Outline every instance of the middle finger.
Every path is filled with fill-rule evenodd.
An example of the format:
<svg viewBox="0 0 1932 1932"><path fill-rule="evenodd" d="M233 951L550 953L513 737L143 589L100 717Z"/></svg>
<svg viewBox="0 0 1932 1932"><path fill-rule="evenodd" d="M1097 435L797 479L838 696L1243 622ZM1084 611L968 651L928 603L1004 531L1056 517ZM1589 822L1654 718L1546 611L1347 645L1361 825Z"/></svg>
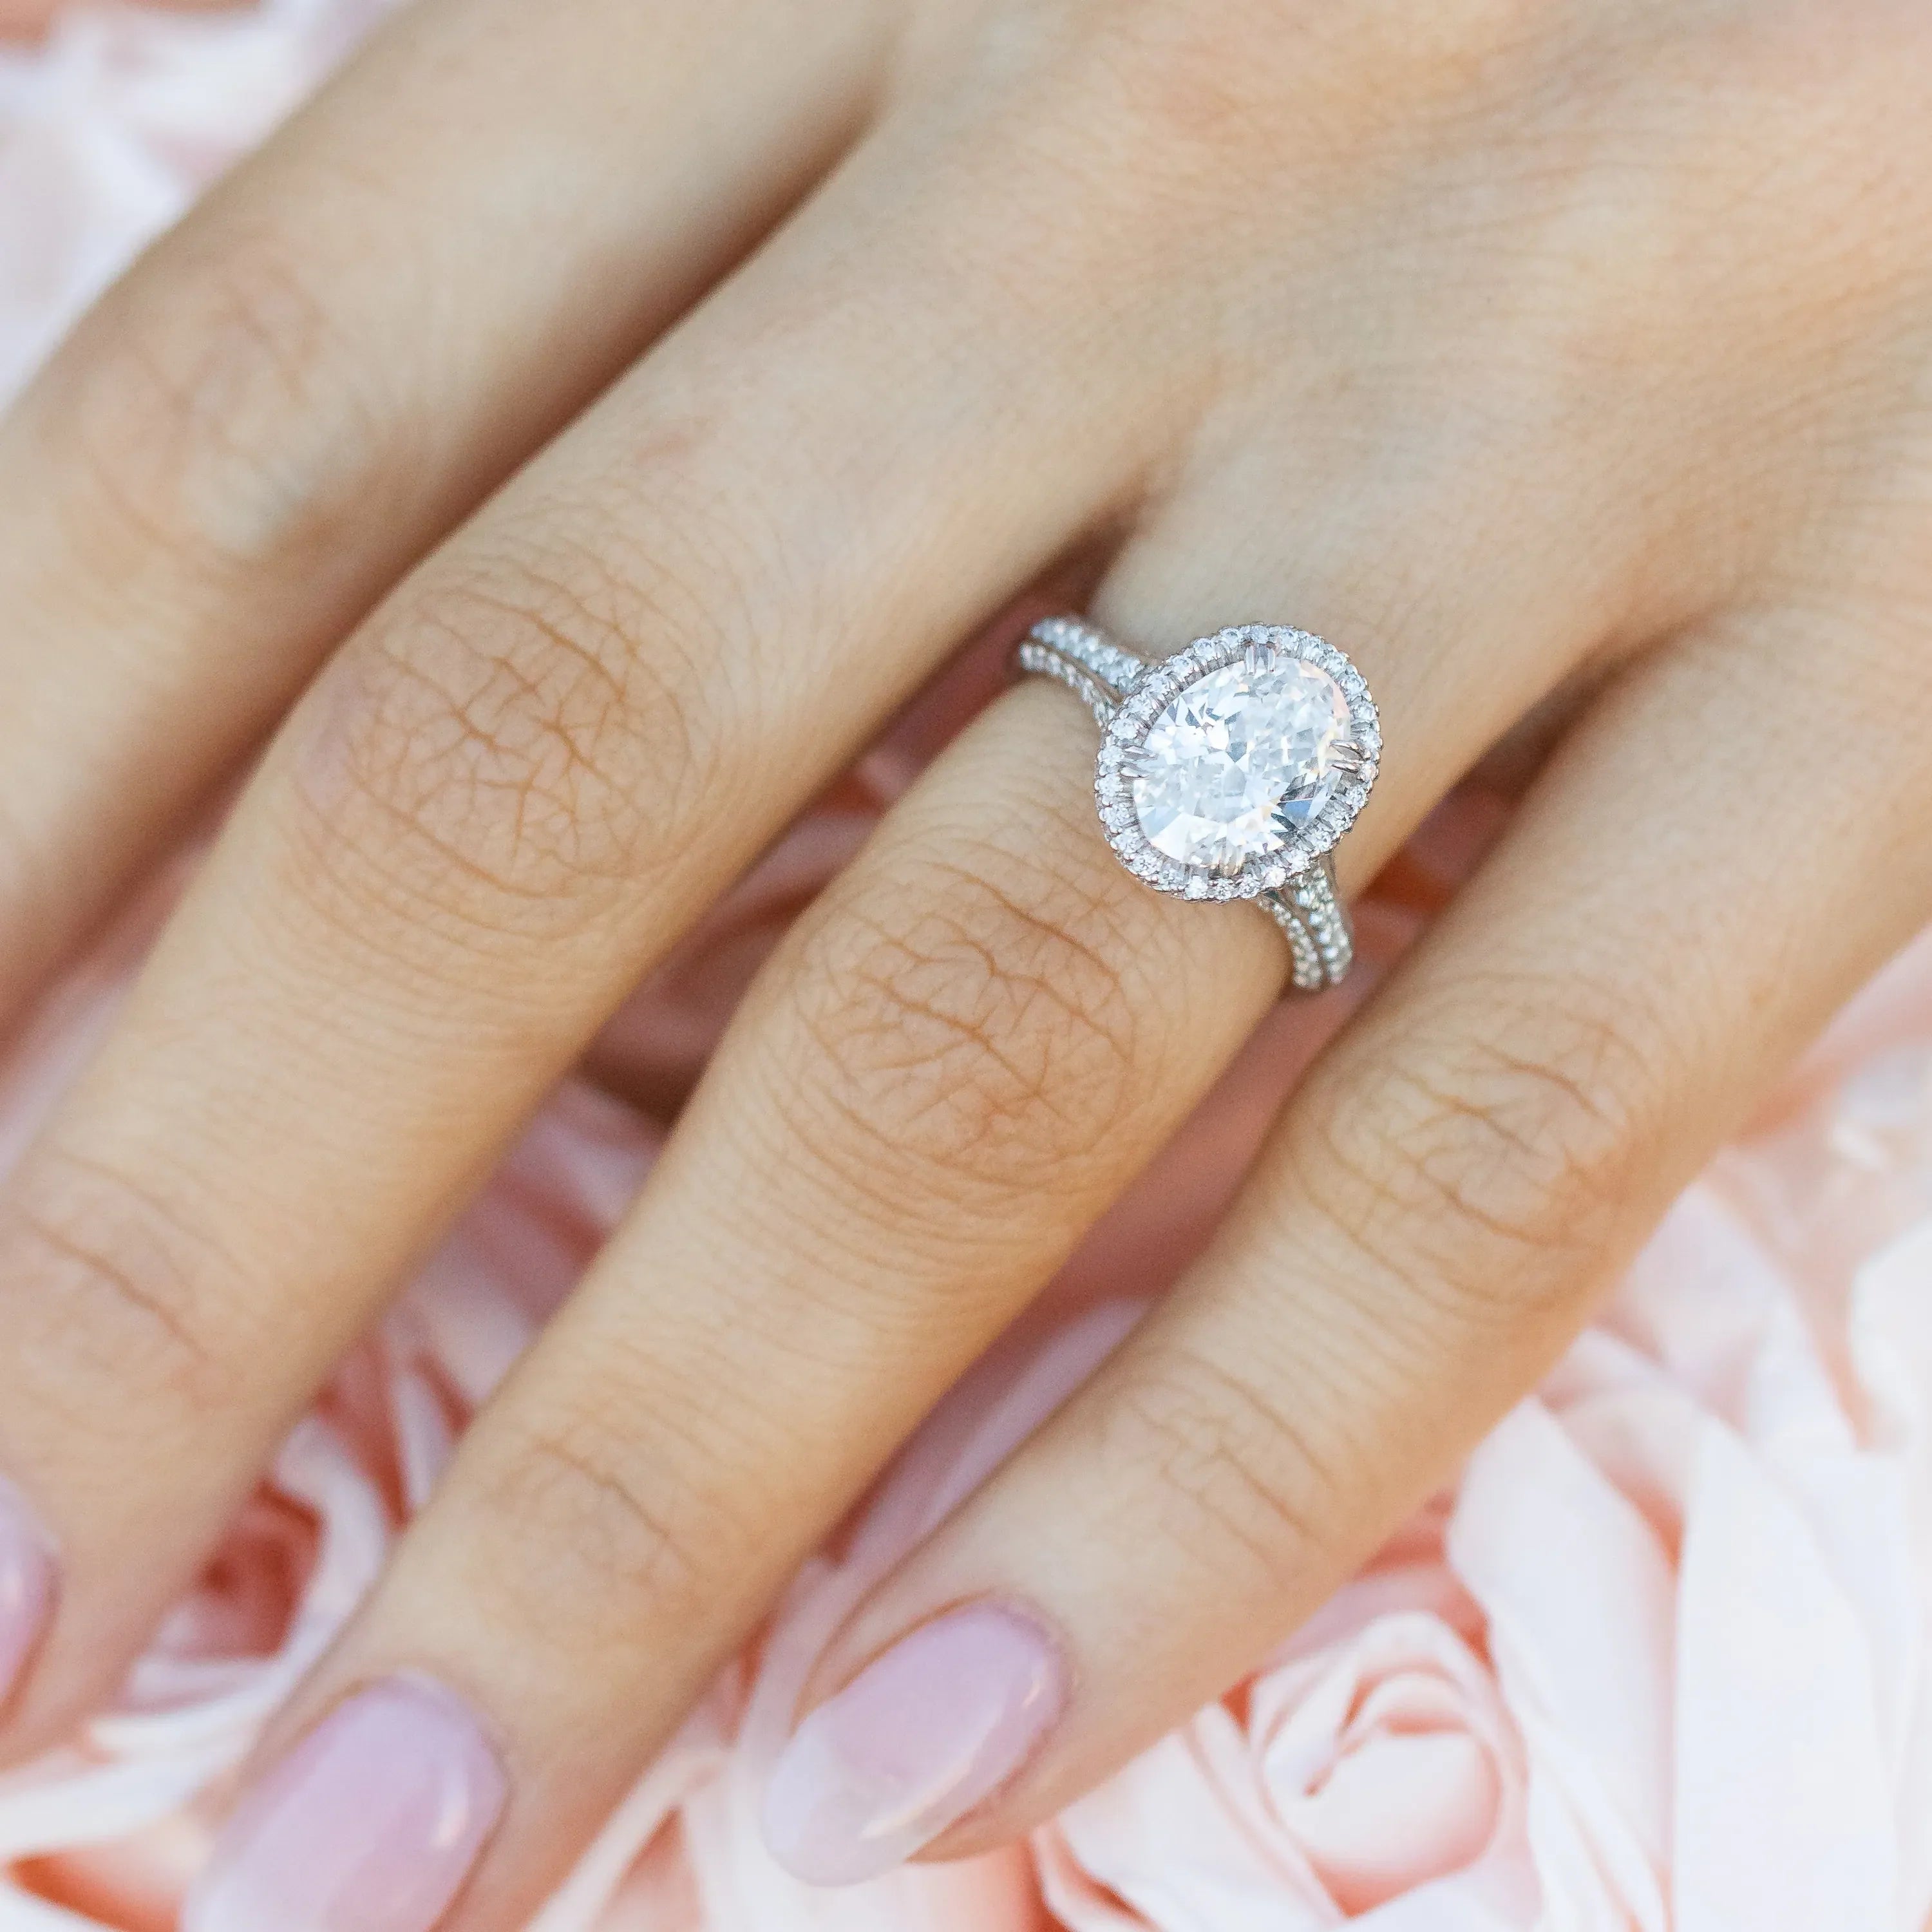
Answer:
<svg viewBox="0 0 1932 1932"><path fill-rule="evenodd" d="M1145 424L1125 421L1113 395L1146 386L1122 364L1148 338L1063 327L1049 298L1023 310L962 263L992 257L972 239L998 219L1001 170L1025 166L1023 134L988 130L982 170L921 178L930 142L958 150L962 130L926 126L862 150L794 224L379 609L293 717L155 957L122 1025L0 1198L0 1464L59 1555L58 1598L14 1714L16 1748L52 1734L106 1684L180 1586L339 1351L632 983L933 661L1131 486ZM878 394L892 398L891 436L877 434Z"/></svg>

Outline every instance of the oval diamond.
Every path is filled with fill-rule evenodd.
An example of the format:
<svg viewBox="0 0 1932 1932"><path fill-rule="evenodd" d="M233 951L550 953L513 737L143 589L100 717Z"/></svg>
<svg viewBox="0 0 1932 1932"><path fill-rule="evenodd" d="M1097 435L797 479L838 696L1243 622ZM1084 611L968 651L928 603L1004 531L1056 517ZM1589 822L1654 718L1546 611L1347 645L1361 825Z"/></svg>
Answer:
<svg viewBox="0 0 1932 1932"><path fill-rule="evenodd" d="M1270 650L1251 648L1240 659L1190 682L1155 717L1128 764L1132 802L1142 830L1154 848L1183 864L1226 875L1238 872L1249 860L1279 848L1329 802L1344 775L1336 763L1338 748L1349 740L1351 716L1346 697L1336 680L1318 666Z"/></svg>

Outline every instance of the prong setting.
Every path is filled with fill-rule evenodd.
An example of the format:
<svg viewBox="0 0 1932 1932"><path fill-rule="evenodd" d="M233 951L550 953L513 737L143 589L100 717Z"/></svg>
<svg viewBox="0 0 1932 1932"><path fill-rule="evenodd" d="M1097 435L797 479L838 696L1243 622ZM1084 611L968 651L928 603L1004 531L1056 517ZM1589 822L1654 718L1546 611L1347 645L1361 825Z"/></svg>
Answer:
<svg viewBox="0 0 1932 1932"><path fill-rule="evenodd" d="M1163 660L1150 664L1126 686L1108 722L1096 767L1095 794L1102 829L1112 848L1129 870L1159 891L1192 900L1252 899L1277 891L1322 860L1345 834L1366 801L1377 772L1381 743L1378 716L1364 680L1342 652L1313 634L1286 627L1252 624L1232 627L1196 640ZM1339 781L1318 812L1300 823L1282 810L1272 821L1280 841L1229 870L1184 862L1155 848L1142 825L1132 790L1140 760L1156 721L1189 687L1238 662L1258 674L1286 658L1295 659L1327 674L1339 689L1350 718L1347 740L1331 749L1331 766Z"/></svg>

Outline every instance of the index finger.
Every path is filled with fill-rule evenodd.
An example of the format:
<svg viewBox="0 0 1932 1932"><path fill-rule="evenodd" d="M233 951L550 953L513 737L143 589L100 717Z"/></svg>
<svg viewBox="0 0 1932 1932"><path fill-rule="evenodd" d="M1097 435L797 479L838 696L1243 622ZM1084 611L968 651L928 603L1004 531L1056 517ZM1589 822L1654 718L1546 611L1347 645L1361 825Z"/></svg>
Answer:
<svg viewBox="0 0 1932 1932"><path fill-rule="evenodd" d="M722 272L832 158L856 120L883 38L870 0L812 5L808 32L788 0L722 0L681 10L595 4L542 15L511 0L428 0L398 15L350 71L153 248L80 328L0 426L0 1023L265 734L344 633L404 571ZM476 139L478 126L519 125L524 140Z"/></svg>

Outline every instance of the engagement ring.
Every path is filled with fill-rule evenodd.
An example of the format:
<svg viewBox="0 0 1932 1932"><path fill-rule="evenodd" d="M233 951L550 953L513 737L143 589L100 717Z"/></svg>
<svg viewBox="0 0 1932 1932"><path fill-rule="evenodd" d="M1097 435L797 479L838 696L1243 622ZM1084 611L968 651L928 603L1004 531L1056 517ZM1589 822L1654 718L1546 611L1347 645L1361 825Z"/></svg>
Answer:
<svg viewBox="0 0 1932 1932"><path fill-rule="evenodd" d="M1273 916L1289 941L1296 990L1318 992L1340 982L1352 959L1352 926L1335 890L1331 851L1359 813L1376 777L1381 742L1377 711L1362 676L1342 652L1318 637L1292 628L1256 623L1225 628L1157 662L1143 658L1083 620L1059 616L1036 624L1016 653L1020 668L1066 684L1086 702L1104 732L1094 784L1100 822L1109 843L1126 868L1157 890L1192 900L1254 899Z"/></svg>

